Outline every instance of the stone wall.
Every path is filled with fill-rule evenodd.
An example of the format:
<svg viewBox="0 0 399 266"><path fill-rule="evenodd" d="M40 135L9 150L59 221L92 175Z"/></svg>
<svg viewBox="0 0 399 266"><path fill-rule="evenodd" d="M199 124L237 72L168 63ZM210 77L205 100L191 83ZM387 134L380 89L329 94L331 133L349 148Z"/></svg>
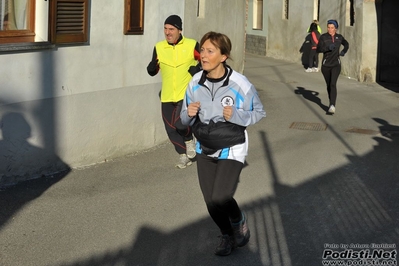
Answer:
<svg viewBox="0 0 399 266"><path fill-rule="evenodd" d="M246 45L245 50L247 53L256 54L254 55L266 56L266 40L267 40L265 36L260 36L248 34L246 36Z"/></svg>

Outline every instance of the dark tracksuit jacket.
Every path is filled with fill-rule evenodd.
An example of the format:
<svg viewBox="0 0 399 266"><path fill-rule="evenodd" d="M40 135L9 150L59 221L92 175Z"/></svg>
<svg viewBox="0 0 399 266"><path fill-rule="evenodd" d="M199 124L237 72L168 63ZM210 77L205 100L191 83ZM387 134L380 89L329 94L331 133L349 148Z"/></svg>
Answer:
<svg viewBox="0 0 399 266"><path fill-rule="evenodd" d="M344 47L343 52L345 53L347 52L349 48L349 44L342 35L335 33L334 37L333 35L332 37L329 33L325 33L320 36L318 45L317 46L317 52L319 53L323 53L322 66L331 67L333 67L341 64L340 59L340 46L343 45ZM333 42L335 45L335 49L330 51L329 47Z"/></svg>

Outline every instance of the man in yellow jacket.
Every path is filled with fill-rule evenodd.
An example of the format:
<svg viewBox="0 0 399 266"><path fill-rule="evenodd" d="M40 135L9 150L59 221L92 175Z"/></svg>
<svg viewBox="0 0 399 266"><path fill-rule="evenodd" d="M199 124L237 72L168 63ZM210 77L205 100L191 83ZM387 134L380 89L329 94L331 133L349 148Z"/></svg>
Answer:
<svg viewBox="0 0 399 266"><path fill-rule="evenodd" d="M161 70L162 80L162 88L160 97L162 116L167 134L175 149L179 156L179 160L175 166L181 169L192 164L191 160L196 156L195 147L195 142L190 127L182 124L180 118L180 113L186 89L189 82L194 74L200 70L200 54L198 42L192 39L186 38L182 35L182 21L180 17L176 15L171 15L165 20L164 29L165 40L159 42L155 45L151 62L147 65L147 71L149 75L154 76Z"/></svg>

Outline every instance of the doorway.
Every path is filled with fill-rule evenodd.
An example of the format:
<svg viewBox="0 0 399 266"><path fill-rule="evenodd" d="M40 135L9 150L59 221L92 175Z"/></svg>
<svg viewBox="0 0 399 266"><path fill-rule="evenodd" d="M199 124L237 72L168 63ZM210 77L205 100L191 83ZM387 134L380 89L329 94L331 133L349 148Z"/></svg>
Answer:
<svg viewBox="0 0 399 266"><path fill-rule="evenodd" d="M376 1L376 5L378 28L378 46L377 69L377 82L399 84L399 34L398 20L399 2L398 0L385 0L381 1Z"/></svg>

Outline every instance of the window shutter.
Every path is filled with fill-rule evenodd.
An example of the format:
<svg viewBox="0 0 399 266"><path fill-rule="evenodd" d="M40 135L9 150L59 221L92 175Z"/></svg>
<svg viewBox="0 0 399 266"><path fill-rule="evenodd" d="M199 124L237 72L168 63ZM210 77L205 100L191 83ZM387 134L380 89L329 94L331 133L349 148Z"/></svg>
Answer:
<svg viewBox="0 0 399 266"><path fill-rule="evenodd" d="M84 43L88 42L88 12L89 0L51 0L50 13L50 41L57 44L74 43Z"/></svg>

